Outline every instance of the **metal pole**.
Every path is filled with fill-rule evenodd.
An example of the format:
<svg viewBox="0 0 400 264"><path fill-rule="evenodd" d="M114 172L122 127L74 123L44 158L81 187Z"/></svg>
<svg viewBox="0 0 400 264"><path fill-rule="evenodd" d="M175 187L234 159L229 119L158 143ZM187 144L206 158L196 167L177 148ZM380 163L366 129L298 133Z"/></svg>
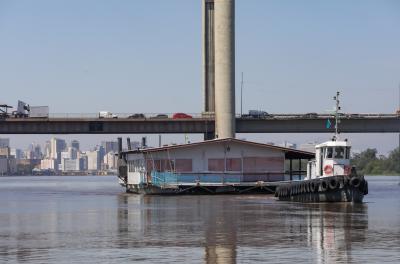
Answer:
<svg viewBox="0 0 400 264"><path fill-rule="evenodd" d="M301 180L302 170L301 158L300 160L299 158L299 180Z"/></svg>
<svg viewBox="0 0 400 264"><path fill-rule="evenodd" d="M127 147L130 152L131 149L131 142L129 136L127 139Z"/></svg>
<svg viewBox="0 0 400 264"><path fill-rule="evenodd" d="M339 103L340 103L339 101L339 97L340 93L338 91L336 95L334 98L335 102L336 100L335 115L335 140L339 139L338 138L338 125L340 121L339 120L339 112L340 108Z"/></svg>
<svg viewBox="0 0 400 264"><path fill-rule="evenodd" d="M118 154L120 160L122 157L122 138L120 137L118 137Z"/></svg>
<svg viewBox="0 0 400 264"><path fill-rule="evenodd" d="M241 74L241 110L240 114L241 114L240 116L244 115L243 114L243 86L244 82L243 77L243 71Z"/></svg>

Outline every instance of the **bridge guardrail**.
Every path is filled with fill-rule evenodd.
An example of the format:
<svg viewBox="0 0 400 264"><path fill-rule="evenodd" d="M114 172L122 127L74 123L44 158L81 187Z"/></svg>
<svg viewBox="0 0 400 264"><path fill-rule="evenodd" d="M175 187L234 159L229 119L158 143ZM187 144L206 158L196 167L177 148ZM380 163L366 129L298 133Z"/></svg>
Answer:
<svg viewBox="0 0 400 264"><path fill-rule="evenodd" d="M292 113L285 114L278 113L274 114L270 114L267 116L254 117L254 116L236 114L236 118L248 119L255 120L260 119L264 120L273 119L323 119L334 118L334 115L330 114L319 114L315 115L305 114L290 114ZM173 119L174 113L112 113L119 119L161 119L165 119L165 114L169 119ZM113 119L111 118L101 118L98 113L50 113L48 118L57 119L94 119L98 118L105 119ZM345 113L340 116L341 119L348 119L355 118L353 119L364 118L400 118L400 115L395 113L393 114L386 114L381 113L375 114L349 114ZM215 115L207 113L186 113L194 118L214 119ZM134 115L144 115L144 118L142 118ZM14 117L7 117L11 119L14 119Z"/></svg>

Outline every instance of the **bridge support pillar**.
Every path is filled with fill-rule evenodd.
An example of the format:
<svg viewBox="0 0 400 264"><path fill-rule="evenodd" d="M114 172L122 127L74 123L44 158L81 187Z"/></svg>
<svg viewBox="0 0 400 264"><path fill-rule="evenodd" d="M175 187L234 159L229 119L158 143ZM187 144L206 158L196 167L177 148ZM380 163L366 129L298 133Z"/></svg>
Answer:
<svg viewBox="0 0 400 264"><path fill-rule="evenodd" d="M215 56L214 17L214 0L203 0L203 5L202 9L203 17L202 33L203 41L203 101L204 105L203 110L206 114L214 114L215 110Z"/></svg>
<svg viewBox="0 0 400 264"><path fill-rule="evenodd" d="M236 130L235 125L235 0L214 0L215 16L215 115L216 137L221 138L235 138L235 134Z"/></svg>

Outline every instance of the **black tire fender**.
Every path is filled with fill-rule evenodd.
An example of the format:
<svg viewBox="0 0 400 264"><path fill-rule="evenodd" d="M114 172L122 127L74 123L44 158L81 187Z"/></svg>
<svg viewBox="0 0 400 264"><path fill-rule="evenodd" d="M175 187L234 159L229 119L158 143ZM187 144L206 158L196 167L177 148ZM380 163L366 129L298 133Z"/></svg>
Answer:
<svg viewBox="0 0 400 264"><path fill-rule="evenodd" d="M330 178L328 181L329 189L334 190L338 188L339 187L339 183L338 179L333 177L334 178Z"/></svg>
<svg viewBox="0 0 400 264"><path fill-rule="evenodd" d="M328 181L326 180L322 180L320 184L320 190L323 192L327 191L329 187Z"/></svg>
<svg viewBox="0 0 400 264"><path fill-rule="evenodd" d="M361 180L360 178L355 176L356 177L352 177L350 180L350 186L355 187L353 188L358 188L361 184Z"/></svg>

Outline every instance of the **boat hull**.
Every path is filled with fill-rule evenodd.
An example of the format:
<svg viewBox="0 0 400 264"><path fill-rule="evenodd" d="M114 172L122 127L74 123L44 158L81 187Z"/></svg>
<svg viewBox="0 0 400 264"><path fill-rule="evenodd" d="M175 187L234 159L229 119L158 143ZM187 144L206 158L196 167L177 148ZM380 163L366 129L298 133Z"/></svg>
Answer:
<svg viewBox="0 0 400 264"><path fill-rule="evenodd" d="M273 194L275 190L276 186L269 184L259 184L256 183L243 186L239 185L226 185L222 186L202 185L190 185L168 186L159 186L151 184L130 184L126 185L126 192L131 193L139 194L156 195L170 195L193 194L195 195L200 194Z"/></svg>
<svg viewBox="0 0 400 264"><path fill-rule="evenodd" d="M292 182L280 185L276 190L275 195L277 197L282 201L305 202L315 203L322 202L348 202L361 203L365 195L368 194L368 182L361 176L356 176L350 177L346 175L334 176L302 181Z"/></svg>

